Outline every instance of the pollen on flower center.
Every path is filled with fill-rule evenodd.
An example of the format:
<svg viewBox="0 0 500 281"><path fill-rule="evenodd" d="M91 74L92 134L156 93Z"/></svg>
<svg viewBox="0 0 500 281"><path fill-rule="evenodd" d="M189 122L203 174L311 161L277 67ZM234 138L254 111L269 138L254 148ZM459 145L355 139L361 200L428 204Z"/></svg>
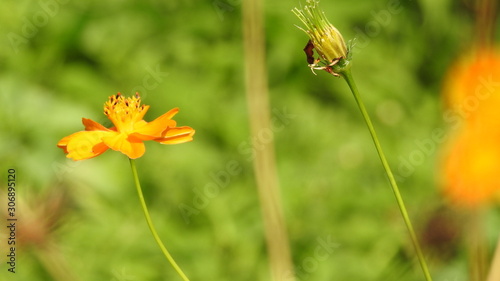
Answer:
<svg viewBox="0 0 500 281"><path fill-rule="evenodd" d="M132 130L135 122L141 121L148 108L144 105L141 105L141 100L139 95L137 93L135 96L127 98L124 97L119 93L116 95L111 96L104 106L104 113L113 123L116 127L119 132L128 132Z"/></svg>

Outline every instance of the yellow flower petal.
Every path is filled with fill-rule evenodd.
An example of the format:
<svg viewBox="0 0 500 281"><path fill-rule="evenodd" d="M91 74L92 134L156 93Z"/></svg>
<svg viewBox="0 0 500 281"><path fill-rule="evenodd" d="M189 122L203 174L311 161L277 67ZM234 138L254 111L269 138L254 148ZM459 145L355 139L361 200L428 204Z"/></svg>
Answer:
<svg viewBox="0 0 500 281"><path fill-rule="evenodd" d="M103 142L110 148L116 151L119 151L128 156L129 158L134 159L141 157L145 151L145 145L140 141L132 140L125 134L116 134L116 135L103 138Z"/></svg>
<svg viewBox="0 0 500 281"><path fill-rule="evenodd" d="M64 150L64 153L68 153L67 149L67 145L69 141L70 140L72 135L65 137L58 142L57 145L60 148Z"/></svg>
<svg viewBox="0 0 500 281"><path fill-rule="evenodd" d="M107 148L102 147L102 138L111 134L116 134L115 132L101 131L82 131L73 134L64 138L59 141L58 146L68 153L67 157L72 159L76 161L79 160L83 160L95 157L101 154L107 150Z"/></svg>
<svg viewBox="0 0 500 281"><path fill-rule="evenodd" d="M143 140L151 140L162 136L162 134L167 128L176 126L176 122L171 119L174 115L178 113L179 109L175 108L157 118L151 122L138 126L136 124L135 131L136 137Z"/></svg>
<svg viewBox="0 0 500 281"><path fill-rule="evenodd" d="M164 132L164 137L156 139L154 140L162 144L177 144L192 141L193 139L193 135L195 134L195 130L190 127L186 126L181 127L171 128Z"/></svg>
<svg viewBox="0 0 500 281"><path fill-rule="evenodd" d="M82 122L85 127L85 130L88 131L109 131L111 130L98 123L90 119L84 118L82 118Z"/></svg>

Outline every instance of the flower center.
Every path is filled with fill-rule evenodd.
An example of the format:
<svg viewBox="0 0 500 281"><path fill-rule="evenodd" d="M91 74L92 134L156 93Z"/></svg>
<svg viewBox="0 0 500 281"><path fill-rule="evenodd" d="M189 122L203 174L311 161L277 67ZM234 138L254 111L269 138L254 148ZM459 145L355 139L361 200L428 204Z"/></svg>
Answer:
<svg viewBox="0 0 500 281"><path fill-rule="evenodd" d="M134 124L142 119L147 110L146 106L141 104L141 100L139 95L137 93L135 96L128 98L123 97L119 92L118 94L111 96L104 106L104 113L113 123L116 127L119 132L123 132L127 133L133 131Z"/></svg>

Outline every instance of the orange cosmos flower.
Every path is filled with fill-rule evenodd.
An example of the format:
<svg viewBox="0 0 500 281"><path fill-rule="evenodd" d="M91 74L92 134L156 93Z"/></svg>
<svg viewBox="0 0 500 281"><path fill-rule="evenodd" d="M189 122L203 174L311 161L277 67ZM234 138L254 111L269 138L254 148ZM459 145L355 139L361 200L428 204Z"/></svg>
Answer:
<svg viewBox="0 0 500 281"><path fill-rule="evenodd" d="M124 98L119 92L117 95L111 96L104 106L104 113L113 123L114 127L108 129L102 125L90 119L82 118L82 122L85 127L85 131L81 131L65 137L58 142L57 146L63 149L68 158L75 160L82 160L95 157L103 153L109 148L121 152L130 158L135 159L141 157L145 151L145 146L143 141L152 140L164 144L177 144L192 141L195 130L188 126L176 127L176 122L171 119L180 109L175 108L162 115L149 123L143 120L143 118L149 108L149 105L141 105L141 101L139 95L129 98Z"/></svg>
<svg viewBox="0 0 500 281"><path fill-rule="evenodd" d="M445 88L445 98L447 102L448 114L456 120L453 125L458 130L449 144L448 154L444 160L443 172L444 180L444 193L447 198L456 205L475 208L494 202L500 198L500 185L498 179L500 172L500 117L497 112L500 107L500 55L491 50L479 50L461 60L451 69Z"/></svg>

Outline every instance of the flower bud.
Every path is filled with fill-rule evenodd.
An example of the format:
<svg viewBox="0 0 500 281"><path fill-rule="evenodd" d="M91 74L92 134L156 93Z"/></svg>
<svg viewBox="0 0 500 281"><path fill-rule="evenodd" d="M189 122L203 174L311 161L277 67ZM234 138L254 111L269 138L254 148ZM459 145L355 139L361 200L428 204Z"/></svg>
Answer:
<svg viewBox="0 0 500 281"><path fill-rule="evenodd" d="M306 28L305 29L298 27L308 35L313 46L316 50L319 56L320 56L319 61L327 65L335 64L339 59L346 58L348 53L346 45L342 36L338 30L328 21L323 11L320 10L318 6L319 1L311 0L306 0L306 6L302 9L295 8L291 11L302 21Z"/></svg>

